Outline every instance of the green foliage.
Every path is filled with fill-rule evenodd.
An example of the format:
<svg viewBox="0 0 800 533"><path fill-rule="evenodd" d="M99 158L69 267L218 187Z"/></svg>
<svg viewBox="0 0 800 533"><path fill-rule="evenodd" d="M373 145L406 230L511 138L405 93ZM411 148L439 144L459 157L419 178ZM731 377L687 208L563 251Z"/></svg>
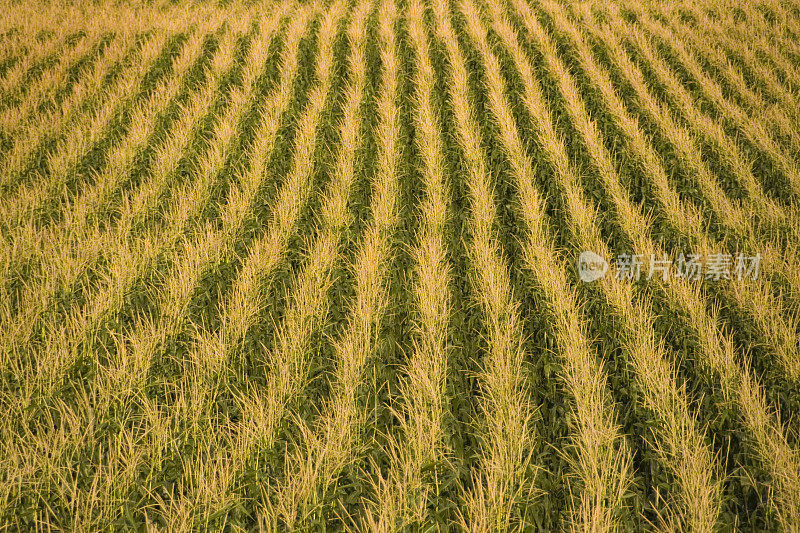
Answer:
<svg viewBox="0 0 800 533"><path fill-rule="evenodd" d="M124 435L136 450L147 446L152 415L163 422L168 436L153 456L134 457L128 476L88 517L92 529L117 530L175 527L172 505L192 495L193 469L203 467L210 439L229 429L234 435L247 420L247 397L266 397L274 369L265 354L274 348L313 242L322 232L323 192L332 180L351 71L346 27L353 19L350 5L334 42L332 87L317 125L309 199L301 207L284 258L259 285L264 301L217 373L191 383L198 332L220 334L226 308L252 247L269 232L280 190L291 173L302 120L316 86L321 20L317 13L299 46L299 68L258 191L224 254L200 266L178 328L159 340L131 392L104 395L97 388L125 362L147 323L161 323L168 278L187 258L192 242L210 228L221 233L224 208L241 186L236 180L251 170L263 105L280 82L280 64L290 16L281 20L220 168L211 178L209 198L170 242L162 246L110 310L71 337L58 335L91 308L101 288L113 277L120 259L104 249L70 284L58 285L47 301L29 303L60 272L41 272L43 244L18 242L24 233L16 219L0 219L0 296L4 310L0 322L9 346L0 346L0 409L11 414L0 425L1 453L31 452L39 462L27 471L12 459L0 461L0 520L9 530L80 529L74 510L94 498L108 459L122 452L117 436ZM535 414L530 425L536 436L529 464L519 476L535 490L519 497L509 520L527 531L569 530L575 499L585 487L575 474L574 401L566 387L555 306L524 261L526 231L518 185L486 88L490 78L456 1L450 12L468 72L469 102L476 117L497 217L493 230L522 323L523 371ZM392 262L387 267L388 307L375 332L375 345L354 401L361 418L355 429L350 461L333 475L333 482L311 488L311 503L297 528L308 531L338 531L361 527L381 495L378 485L392 466L391 446L405 435L397 410L401 402L400 370L414 352L420 311L414 295L416 245L423 222L423 159L414 120L417 64L402 0L394 30L398 38L400 153L399 223L390 240ZM292 528L270 514L280 502L275 488L295 475L290 458L304 450L302 428L316 428L333 391L338 339L348 323L358 275L352 267L371 221L381 144L379 101L383 79L377 9L369 13L365 49L367 75L353 185L322 321L309 336L307 381L283 406L271 441L254 443L215 508L192 509L183 527L202 530L257 530L267 518L283 531ZM426 462L420 476L428 492L421 516L395 527L410 531L461 530L467 495L480 483L484 413L480 375L489 345L489 326L476 294L468 160L458 140L447 50L437 37L432 9L424 15L435 79L433 105L444 143L444 172L449 183L445 244L452 300L448 317L443 459ZM595 353L603 365L623 440L631 450L631 480L616 522L620 531L640 531L660 522L681 487L657 442L665 420L651 407L634 363L624 317L597 285L579 283L574 259L582 252L566 192L526 105L525 84L499 34L489 29L489 44L499 60L515 125L534 168L534 187L541 196L554 256L567 273ZM779 513L770 504L776 480L727 384L701 360L703 344L691 317L660 284L639 282L632 289L637 308L655 318L651 326L708 447L722 485L718 525L720 530L769 531L781 529ZM86 224L105 236L116 230L129 214L131 197L150 179L163 180L155 202L136 221L126 242L167 231L169 209L184 187L195 182L237 88L243 88L243 64L258 29L257 17L232 0L219 0L215 9L253 19L235 42L233 68L223 73L173 173L155 177L156 162L187 107L209 80L209 68L232 21L204 38L199 57L185 70L176 93L153 120L152 131L99 211L88 214ZM173 63L196 26L172 33L128 98L118 100L100 137L81 153L63 181L37 196L36 208L21 218L64 248L88 246L65 233L67 209L92 185L100 185L110 151L126 141L136 111L173 72ZM629 202L654 220L647 236L666 250L690 249L692 240L666 218L654 184L566 32L541 4L532 8L577 87ZM781 429L789 447L797 451L800 389L774 356L774 340L722 285L707 284L698 293L722 334L731 339L738 368L749 369L764 393L770 417L775 410L789 427ZM508 11L579 181L579 193L593 207L602 242L617 253L633 250L632 237L621 228L619 208L607 190L543 51L517 12ZM701 213L705 234L731 250L749 241L721 223L680 151L648 112L601 38L585 32L591 51L655 153L680 201ZM713 118L746 157L759 184L785 213L798 216L790 179L772 157L731 123L669 42L656 36L652 43L701 112ZM26 149L22 172L3 178L0 199L10 201L54 175L49 162L82 117L101 109L105 92L135 66L153 31L134 36L132 47L104 75L99 93L83 99L63 126ZM109 29L65 70L64 80L23 121L57 111L120 34ZM0 95L0 112L16 108L35 94L42 75L88 34L69 33ZM686 129L692 128L674 97L632 38L620 39L654 97ZM698 149L726 196L741 206L750 201L720 148L696 134ZM715 6L704 13L720 23L748 24L756 12L766 27L781 28L780 13L763 3L752 10ZM777 105L745 56L727 48L722 54L763 100L764 109ZM770 293L793 316L800 311L800 296L787 273L768 275ZM717 62L700 56L701 67L737 108L748 109L748 103ZM58 37L43 28L15 53L0 58L0 78L4 79L31 50ZM644 2L660 25L676 19L702 32L701 10L658 13L660 3ZM193 420L181 400L189 383L208 394L209 409ZM797 247L789 221L761 239L782 248ZM40 382L41 365L56 360L53 350L67 363L53 383ZM0 129L0 165L16 146L14 134ZM74 430L76 437L49 451L39 442ZM590 16L602 27L617 15L595 5ZM625 8L620 15L626 22L643 28L641 10ZM15 326L36 313L24 343L17 342ZM22 38L26 29L11 28L0 35L0 44ZM790 157L797 155L787 135L776 143ZM797 7L785 7L788 18L800 19ZM577 8L567 8L569 17L578 22ZM789 73L780 84L796 86Z"/></svg>

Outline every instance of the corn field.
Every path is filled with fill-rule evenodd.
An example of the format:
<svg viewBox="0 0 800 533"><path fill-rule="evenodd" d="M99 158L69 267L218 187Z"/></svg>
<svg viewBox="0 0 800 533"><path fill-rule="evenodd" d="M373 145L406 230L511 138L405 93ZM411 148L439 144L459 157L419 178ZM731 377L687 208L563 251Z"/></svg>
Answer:
<svg viewBox="0 0 800 533"><path fill-rule="evenodd" d="M800 531L800 3L796 0L613 0L354 0L195 3L98 0L93 3L1 0L0 29L0 531L230 530L333 531ZM761 262L749 275L624 277L619 254L648 261L691 254L736 262L744 254ZM589 282L580 276L586 250L611 263L611 271Z"/></svg>

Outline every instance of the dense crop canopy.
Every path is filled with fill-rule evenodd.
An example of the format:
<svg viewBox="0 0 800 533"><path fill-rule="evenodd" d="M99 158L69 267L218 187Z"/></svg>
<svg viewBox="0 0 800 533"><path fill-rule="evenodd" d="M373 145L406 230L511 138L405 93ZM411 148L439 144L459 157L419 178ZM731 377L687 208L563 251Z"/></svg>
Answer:
<svg viewBox="0 0 800 533"><path fill-rule="evenodd" d="M800 3L796 0L719 1L637 0L374 0L181 2L0 0L0 439L0 530L165 530L592 531L687 530L800 531Z"/></svg>

